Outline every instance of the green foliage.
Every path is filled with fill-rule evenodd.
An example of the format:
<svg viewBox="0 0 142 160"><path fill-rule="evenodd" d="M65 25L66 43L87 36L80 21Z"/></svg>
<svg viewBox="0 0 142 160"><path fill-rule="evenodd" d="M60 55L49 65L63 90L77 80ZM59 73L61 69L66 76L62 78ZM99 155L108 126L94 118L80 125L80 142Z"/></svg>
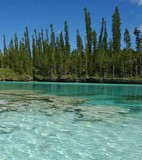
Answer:
<svg viewBox="0 0 142 160"><path fill-rule="evenodd" d="M125 45L126 50L130 50L131 48L131 39L130 34L128 29L125 29L124 35L124 39Z"/></svg>
<svg viewBox="0 0 142 160"><path fill-rule="evenodd" d="M17 34L11 39L9 45L6 44L6 39L3 35L4 46L4 50L0 52L0 80L17 80L21 81L42 80L57 80L62 79L73 80L93 78L106 78L104 79L113 78L121 78L125 79L137 77L142 77L142 36L141 31L135 28L134 33L136 40L136 50L132 50L131 37L128 29L125 30L123 39L125 44L125 48L123 50L121 47L121 18L119 13L119 9L117 6L113 15L112 16L112 36L108 42L107 24L104 18L102 18L100 33L97 39L97 35L98 35L92 25L90 13L86 8L84 8L85 20L85 25L86 35L82 38L80 34L79 30L77 30L76 37L76 49L72 50L69 39L69 33L68 24L66 20L64 23L64 33L61 31L56 37L52 23L50 26L50 33L47 29L45 35L43 29L38 33L35 28L31 43L30 45L30 39L28 29L26 26L22 40L18 40ZM85 46L84 43L84 39L85 41Z"/></svg>
<svg viewBox="0 0 142 160"><path fill-rule="evenodd" d="M120 48L121 44L120 46L121 36L121 20L119 12L119 9L116 5L115 10L115 11L112 17L112 32L113 46L114 53L118 53L120 50Z"/></svg>
<svg viewBox="0 0 142 160"><path fill-rule="evenodd" d="M12 69L6 68L0 68L0 80L3 81L7 80L10 81L11 79L11 81L19 79L18 78L16 74Z"/></svg>
<svg viewBox="0 0 142 160"><path fill-rule="evenodd" d="M138 52L142 51L142 41L141 32L136 26L134 30L134 34L136 37L136 49Z"/></svg>

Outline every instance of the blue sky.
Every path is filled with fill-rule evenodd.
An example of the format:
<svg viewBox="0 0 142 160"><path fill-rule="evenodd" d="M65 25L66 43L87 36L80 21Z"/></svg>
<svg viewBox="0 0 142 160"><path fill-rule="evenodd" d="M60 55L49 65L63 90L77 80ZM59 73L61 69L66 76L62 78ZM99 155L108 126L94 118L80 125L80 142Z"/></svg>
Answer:
<svg viewBox="0 0 142 160"><path fill-rule="evenodd" d="M98 35L100 31L101 18L104 17L107 22L107 27L110 38L111 36L111 19L113 12L114 14L114 9L116 5L119 7L120 11L122 26L122 36L125 28L129 29L132 34L133 28L138 25L142 31L142 0L0 0L0 48L3 49L3 34L5 34L7 43L8 45L10 38L14 37L13 36L16 32L20 40L23 35L26 26L28 26L29 31L29 35L32 36L35 27L39 32L41 28L45 30L46 29L50 29L50 24L53 24L54 28L55 34L58 35L59 31L64 29L64 21L66 20L68 21L70 41L72 48L76 48L76 31L78 28L83 39L85 35L84 14L83 8L86 6L89 12L90 10L92 21L92 27L97 31ZM123 40L123 35L122 38Z"/></svg>

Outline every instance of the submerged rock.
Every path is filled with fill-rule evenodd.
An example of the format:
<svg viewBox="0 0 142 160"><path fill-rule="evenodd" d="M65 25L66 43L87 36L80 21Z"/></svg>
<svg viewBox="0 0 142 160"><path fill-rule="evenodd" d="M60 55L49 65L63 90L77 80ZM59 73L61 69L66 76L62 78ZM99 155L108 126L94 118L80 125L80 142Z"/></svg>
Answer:
<svg viewBox="0 0 142 160"><path fill-rule="evenodd" d="M106 120L106 119L118 116L122 116L128 113L129 111L128 109L118 108L120 107L100 106L83 106L84 102L88 99L75 98L58 96L47 95L45 94L41 94L37 92L21 91L10 91L0 91L0 94L6 95L10 97L11 99L2 101L1 102L5 104L5 106L0 108L0 112L10 111L19 112L30 112L35 111L33 112L38 112L47 116L50 116L60 114L66 114L64 113L73 114L74 116L74 120L77 121L93 121L91 122ZM13 96L13 92L15 93L14 96ZM136 109L132 108L133 109L135 110Z"/></svg>
<svg viewBox="0 0 142 160"><path fill-rule="evenodd" d="M77 121L101 121L105 120L109 118L114 118L112 117L121 116L119 115L120 113L123 114L121 113L126 114L130 111L120 108L116 107L100 106L95 106L83 107L81 106L74 110L76 114L75 119Z"/></svg>
<svg viewBox="0 0 142 160"><path fill-rule="evenodd" d="M8 108L6 107L0 107L0 113L8 111Z"/></svg>
<svg viewBox="0 0 142 160"><path fill-rule="evenodd" d="M4 100L0 100L0 105L4 105L8 103L8 101Z"/></svg>
<svg viewBox="0 0 142 160"><path fill-rule="evenodd" d="M74 108L72 107L69 107L65 108L64 112L74 112Z"/></svg>

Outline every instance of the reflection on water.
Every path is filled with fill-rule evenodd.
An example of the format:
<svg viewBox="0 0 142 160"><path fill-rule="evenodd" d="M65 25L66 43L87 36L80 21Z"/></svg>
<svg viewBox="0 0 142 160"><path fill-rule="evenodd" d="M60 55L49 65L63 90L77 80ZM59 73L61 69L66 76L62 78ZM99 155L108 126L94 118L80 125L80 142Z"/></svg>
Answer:
<svg viewBox="0 0 142 160"><path fill-rule="evenodd" d="M85 160L103 160L101 159L126 160L141 159L142 155L141 149L142 145L142 86L140 85L123 85L91 84L65 83L67 84L59 83L0 83L0 160L23 160L27 159L36 160L59 160L57 159L68 160L76 159Z"/></svg>

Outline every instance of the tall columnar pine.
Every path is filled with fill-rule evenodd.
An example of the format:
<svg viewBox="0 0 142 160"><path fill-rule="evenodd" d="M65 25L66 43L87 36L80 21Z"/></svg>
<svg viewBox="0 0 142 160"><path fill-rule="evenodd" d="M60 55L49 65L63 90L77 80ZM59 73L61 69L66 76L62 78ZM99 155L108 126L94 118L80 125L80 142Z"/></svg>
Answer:
<svg viewBox="0 0 142 160"><path fill-rule="evenodd" d="M70 59L70 45L69 38L68 25L66 20L64 23L64 27L65 37L64 35L65 41L65 53L64 62L64 66L65 72L64 70L65 76L66 76L70 74L70 64L71 66Z"/></svg>
<svg viewBox="0 0 142 160"><path fill-rule="evenodd" d="M92 56L91 58L92 50L92 32L91 21L90 14L87 10L87 8L84 8L85 16L85 20L86 34L86 39L85 54L85 60L86 72L85 70L87 78L89 76L91 76L92 72L91 73L92 67Z"/></svg>
<svg viewBox="0 0 142 160"><path fill-rule="evenodd" d="M59 34L59 46L60 50L59 48L60 52L60 61L61 59L60 68L60 72L59 77L63 77L61 76L64 75L64 70L65 56L65 44L63 35L62 30Z"/></svg>
<svg viewBox="0 0 142 160"><path fill-rule="evenodd" d="M63 65L62 58L62 49L61 45L62 47L61 43L62 43L60 39L60 34L61 34L60 32L58 37L57 35L56 41L55 54L56 69L56 74L57 78L61 78L62 74ZM61 37L63 38L62 35Z"/></svg>
<svg viewBox="0 0 142 160"><path fill-rule="evenodd" d="M64 26L65 38L65 44L66 54L70 54L70 48L69 35L68 26L67 21L64 22Z"/></svg>
<svg viewBox="0 0 142 160"><path fill-rule="evenodd" d="M29 36L28 27L26 26L24 34L25 42L25 51L29 56L31 60L31 54L30 43Z"/></svg>
<svg viewBox="0 0 142 160"><path fill-rule="evenodd" d="M42 68L42 46L41 33L37 33L36 28L34 31L34 35L32 44L33 50L33 58L35 62L32 63L35 65L37 71L40 72L41 72Z"/></svg>
<svg viewBox="0 0 142 160"><path fill-rule="evenodd" d="M106 52L108 48L108 41L107 43L108 36L106 24L106 21L104 21L104 30L103 43L103 47Z"/></svg>
<svg viewBox="0 0 142 160"><path fill-rule="evenodd" d="M14 63L13 61L14 65L15 69L14 69L16 73L19 73L20 61L19 57L20 59L19 54L19 50L18 37L16 33L14 36Z"/></svg>
<svg viewBox="0 0 142 160"><path fill-rule="evenodd" d="M102 49L106 51L107 51L107 42L108 34L107 33L106 22L104 18L102 18L101 29L98 43L98 48L99 50Z"/></svg>
<svg viewBox="0 0 142 160"><path fill-rule="evenodd" d="M62 55L63 56L65 56L65 46L62 30L59 34L60 46L61 51ZM62 57L62 58L63 58L63 57Z"/></svg>
<svg viewBox="0 0 142 160"><path fill-rule="evenodd" d="M42 71L42 75L44 75L44 59L43 61L45 50L44 39L44 35L43 30L42 28L40 33L41 37L41 65Z"/></svg>
<svg viewBox="0 0 142 160"><path fill-rule="evenodd" d="M32 54L33 58L32 56L33 60L33 79L36 80L36 74L39 64L38 66L39 61L38 63L38 58L36 48L36 44L34 36L32 36Z"/></svg>
<svg viewBox="0 0 142 160"><path fill-rule="evenodd" d="M116 5L115 10L115 11L112 17L112 33L113 49L112 61L113 63L113 77L118 76L120 76L121 72L120 74L120 65L119 67L120 62L119 64L120 59L119 58L120 50L121 42L120 44L121 38L121 20L119 12L119 9Z"/></svg>
<svg viewBox="0 0 142 160"><path fill-rule="evenodd" d="M0 51L0 68L3 68L3 54L1 50Z"/></svg>
<svg viewBox="0 0 142 160"><path fill-rule="evenodd" d="M77 30L77 36L76 34L77 44L77 62L78 60L77 67L77 76L80 77L83 75L83 68L84 70L83 65L83 44L82 39L80 35L79 30Z"/></svg>
<svg viewBox="0 0 142 160"><path fill-rule="evenodd" d="M92 49L92 32L91 23L90 12L87 11L87 8L84 8L85 16L85 20L86 34L86 44L87 46L85 47L88 47L88 50L91 55Z"/></svg>
<svg viewBox="0 0 142 160"><path fill-rule="evenodd" d="M136 71L136 76L138 76L138 73L142 78L142 40L141 31L136 27L135 26L134 33L134 34L136 38L136 52L137 50L136 54L137 52L136 68L135 66L136 70L135 73Z"/></svg>
<svg viewBox="0 0 142 160"><path fill-rule="evenodd" d="M92 53L93 53L92 56L92 74L94 77L97 69L96 66L97 52L97 34L95 30L93 30L92 33L92 46L93 44Z"/></svg>
<svg viewBox="0 0 142 160"><path fill-rule="evenodd" d="M107 62L108 60L107 49L108 51L107 47L108 49L107 39L108 35L107 34L106 22L103 17L102 20L100 34L98 44L98 50L97 54L96 63L99 76L100 75L104 77L105 75L106 70L107 68L108 62Z"/></svg>
<svg viewBox="0 0 142 160"><path fill-rule="evenodd" d="M44 77L48 77L49 76L48 72L48 68L49 64L50 63L48 58L49 52L50 46L49 48L49 43L48 30L46 30L46 34L45 39L43 33L42 32L44 31L41 31L42 35L43 35L42 38L42 48L43 46L42 50L43 48L42 59L42 65L43 75Z"/></svg>
<svg viewBox="0 0 142 160"><path fill-rule="evenodd" d="M24 42L23 44L22 40L20 40L19 47L19 51L20 63L19 61L20 65L20 68L19 66L20 74L19 72L20 75L24 74L24 69L25 71L24 64L24 55L23 57L24 53Z"/></svg>
<svg viewBox="0 0 142 160"><path fill-rule="evenodd" d="M102 49L103 47L103 41L104 27L104 23L105 21L103 17L102 19L101 28L98 42L98 50Z"/></svg>
<svg viewBox="0 0 142 160"><path fill-rule="evenodd" d="M14 43L12 38L10 41L10 42L8 50L9 54L9 67L13 70L15 70L15 64L14 66L15 62L14 51Z"/></svg>
<svg viewBox="0 0 142 160"><path fill-rule="evenodd" d="M112 33L113 47L114 53L118 54L120 52L120 48L121 44L120 46L121 41L120 43L121 39L121 20L119 12L119 9L116 5L115 10L115 11L112 17Z"/></svg>
<svg viewBox="0 0 142 160"><path fill-rule="evenodd" d="M25 72L25 73L31 76L32 76L32 72L33 72L32 68L31 55L30 43L28 29L26 26L24 34L24 53L23 58L24 56L23 60L24 58Z"/></svg>
<svg viewBox="0 0 142 160"><path fill-rule="evenodd" d="M108 36L106 22L104 19L104 34L102 42L103 40L103 46L104 54L103 52L104 58L103 73L103 77L106 78L107 78L108 74L109 62L108 47Z"/></svg>
<svg viewBox="0 0 142 160"><path fill-rule="evenodd" d="M39 33L41 38L42 52L43 50L43 46L45 37L44 36L44 32L42 28Z"/></svg>
<svg viewBox="0 0 142 160"><path fill-rule="evenodd" d="M141 31L136 27L135 26L134 33L134 34L136 38L136 49L139 53L142 49L142 42Z"/></svg>
<svg viewBox="0 0 142 160"><path fill-rule="evenodd" d="M125 29L124 36L125 49L129 51L131 48L131 37L128 29Z"/></svg>
<svg viewBox="0 0 142 160"><path fill-rule="evenodd" d="M112 77L113 71L113 66L112 68L113 64L113 58L112 60L113 51L113 43L112 38L109 38L108 45L108 52L107 50L108 57L108 71L109 77Z"/></svg>
<svg viewBox="0 0 142 160"><path fill-rule="evenodd" d="M4 50L3 52L4 54L4 59L3 57L4 62L3 65L4 63L4 68L8 68L9 66L9 57L8 50L6 46L6 39L4 34L3 36L4 48L3 46Z"/></svg>
<svg viewBox="0 0 142 160"><path fill-rule="evenodd" d="M95 30L93 30L92 33L92 44L93 46L92 51L93 55L95 55L97 50L97 34Z"/></svg>
<svg viewBox="0 0 142 160"><path fill-rule="evenodd" d="M56 73L56 69L55 71L56 67L55 56L55 35L53 27L53 24L51 24L50 27L51 31L50 36L50 56L49 54L50 58L50 64L51 62L50 66L51 76L54 77Z"/></svg>
<svg viewBox="0 0 142 160"><path fill-rule="evenodd" d="M124 42L125 46L123 52L123 54L121 56L121 70L123 77L132 77L132 71L133 63L133 59L132 61L133 55L131 45L131 37L128 29L126 28L124 32Z"/></svg>
<svg viewBox="0 0 142 160"><path fill-rule="evenodd" d="M40 61L38 52L37 51L37 41L33 35L32 37L32 50L33 60L33 64L34 70L38 70L40 65Z"/></svg>
<svg viewBox="0 0 142 160"><path fill-rule="evenodd" d="M42 39L40 31L38 34L37 47L37 51L39 58L39 70L41 75L43 75L43 70L42 63L43 49L42 45L43 46L42 44Z"/></svg>

